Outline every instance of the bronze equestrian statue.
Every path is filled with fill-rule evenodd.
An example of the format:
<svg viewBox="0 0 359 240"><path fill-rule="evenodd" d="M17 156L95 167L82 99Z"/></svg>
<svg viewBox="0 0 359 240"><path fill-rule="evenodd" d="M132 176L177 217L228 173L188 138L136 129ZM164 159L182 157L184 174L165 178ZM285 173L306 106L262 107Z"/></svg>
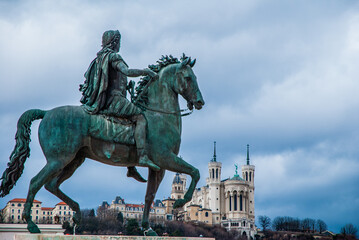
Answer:
<svg viewBox="0 0 359 240"><path fill-rule="evenodd" d="M40 233L39 227L31 220L31 209L36 193L43 187L69 205L75 212L73 219L76 224L80 224L81 216L79 204L73 200L59 189L60 185L73 174L78 167L87 159L91 159L114 166L128 166L128 175L140 181L144 181L137 171L136 166L148 167L148 180L142 224L143 228L148 228L150 208L166 170L187 174L191 176L191 183L183 199L177 199L173 207L181 207L191 200L193 192L200 177L199 171L178 156L181 139L181 112L178 100L178 95L184 97L190 110L194 107L199 110L205 104L198 86L195 74L192 69L196 61L183 55L180 60L171 56L164 56L155 64L144 70L130 69L118 53L120 46L120 35L118 31L106 31L103 36L101 49L85 74L85 83L79 87L83 95L81 100L82 106L61 106L48 111L37 109L29 110L22 114L17 124L16 145L10 156L8 167L3 173L0 189L0 196L3 197L8 194L22 174L25 161L30 156L30 128L33 120L42 119L38 129L39 141L47 162L41 171L31 180L23 214L28 226L28 230L32 233ZM133 84L127 85L127 77L144 76L134 94ZM126 90L130 90L133 101L128 101L126 97Z"/></svg>

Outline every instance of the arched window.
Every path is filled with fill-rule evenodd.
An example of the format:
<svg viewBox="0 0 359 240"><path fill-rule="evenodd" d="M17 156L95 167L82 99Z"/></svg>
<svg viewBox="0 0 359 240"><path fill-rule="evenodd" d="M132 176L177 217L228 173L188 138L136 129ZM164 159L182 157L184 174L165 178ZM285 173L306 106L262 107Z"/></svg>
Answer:
<svg viewBox="0 0 359 240"><path fill-rule="evenodd" d="M232 202L232 196L229 196L229 211L232 211L232 206L231 208Z"/></svg>
<svg viewBox="0 0 359 240"><path fill-rule="evenodd" d="M240 211L243 211L243 198L241 193L240 195L240 200L239 198L240 204Z"/></svg>
<svg viewBox="0 0 359 240"><path fill-rule="evenodd" d="M214 170L213 168L212 170L212 178L214 178L215 177Z"/></svg>
<svg viewBox="0 0 359 240"><path fill-rule="evenodd" d="M249 175L249 181L253 181L251 180L252 178L252 172L250 172Z"/></svg>
<svg viewBox="0 0 359 240"><path fill-rule="evenodd" d="M248 181L248 172L246 172L246 181Z"/></svg>
<svg viewBox="0 0 359 240"><path fill-rule="evenodd" d="M216 179L218 179L218 169L216 169Z"/></svg>
<svg viewBox="0 0 359 240"><path fill-rule="evenodd" d="M237 193L234 193L234 211L237 211Z"/></svg>
<svg viewBox="0 0 359 240"><path fill-rule="evenodd" d="M205 217L208 217L208 212L205 212Z"/></svg>

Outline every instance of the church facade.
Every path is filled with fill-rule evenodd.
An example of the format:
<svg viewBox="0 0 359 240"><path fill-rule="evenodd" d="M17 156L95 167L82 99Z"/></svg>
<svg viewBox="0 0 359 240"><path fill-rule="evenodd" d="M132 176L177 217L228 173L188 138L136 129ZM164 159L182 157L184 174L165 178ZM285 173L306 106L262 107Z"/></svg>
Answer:
<svg viewBox="0 0 359 240"><path fill-rule="evenodd" d="M221 180L222 163L217 161L216 154L216 147L214 144L214 154L213 158L208 164L208 170L209 176L206 180L206 185L196 189L190 202L185 205L182 214L183 221L200 221L209 224L219 224L228 229L234 229L249 237L254 237L255 231L255 217L254 192L255 188L254 184L255 166L250 164L249 153L249 145L247 145L247 159L246 164L241 167L241 177L238 173L237 166L235 175L231 178ZM185 176L177 173L174 178L172 186L171 199L183 198L186 187L186 183Z"/></svg>

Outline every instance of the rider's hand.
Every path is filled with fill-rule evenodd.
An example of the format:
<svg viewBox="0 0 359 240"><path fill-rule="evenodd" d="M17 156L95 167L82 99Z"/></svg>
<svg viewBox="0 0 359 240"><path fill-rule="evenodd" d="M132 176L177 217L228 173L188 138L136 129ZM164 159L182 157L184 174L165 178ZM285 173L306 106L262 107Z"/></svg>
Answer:
<svg viewBox="0 0 359 240"><path fill-rule="evenodd" d="M147 75L151 77L152 78L156 78L157 79L158 78L158 74L148 68L144 69L144 70L146 74Z"/></svg>

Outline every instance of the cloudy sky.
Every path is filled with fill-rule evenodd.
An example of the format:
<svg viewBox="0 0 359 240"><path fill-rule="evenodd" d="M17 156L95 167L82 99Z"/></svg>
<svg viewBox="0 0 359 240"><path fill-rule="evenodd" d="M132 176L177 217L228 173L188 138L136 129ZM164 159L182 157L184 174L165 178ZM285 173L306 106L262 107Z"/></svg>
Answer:
<svg viewBox="0 0 359 240"><path fill-rule="evenodd" d="M180 155L189 162L200 169L202 177L198 186L204 185L207 174L207 165L213 154L213 141L217 141L218 161L223 162L222 179L234 175L234 164L245 164L246 144L250 144L251 160L256 167L256 215L281 216L321 219L327 223L330 230L338 232L345 223L352 223L359 227L359 130L358 126L359 114L359 66L359 3L355 1L187 1L87 1L1 0L0 8L0 171L4 170L13 147L17 120L24 111L32 108L49 109L62 105L79 105L80 93L77 86L84 81L83 75L100 46L102 32L109 29L119 29L122 34L121 54L131 68L143 68L153 63L163 54L171 54L179 57L183 52L198 59L194 70L206 103L204 108L183 119L183 138ZM125 177L126 168L116 168L87 160L71 179L64 183L62 189L81 204L81 208L95 208L104 200L110 202L119 194L128 202L142 203L144 199L146 185ZM23 175L9 195L0 200L0 209L13 198L26 196L30 179L46 164L37 139L38 120L32 127L31 157L26 163ZM159 200L169 196L173 172L168 172L157 194ZM47 207L61 201L43 189L35 196ZM147 177L147 171L141 168L141 172Z"/></svg>

